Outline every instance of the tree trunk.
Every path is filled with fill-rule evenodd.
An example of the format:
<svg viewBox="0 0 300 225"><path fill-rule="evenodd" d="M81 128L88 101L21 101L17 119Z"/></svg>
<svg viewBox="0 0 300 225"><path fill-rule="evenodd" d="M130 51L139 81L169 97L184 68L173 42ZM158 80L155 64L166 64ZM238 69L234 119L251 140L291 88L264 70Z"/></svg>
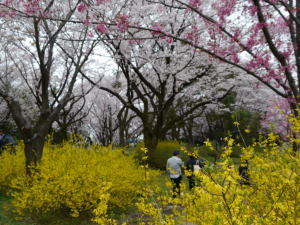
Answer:
<svg viewBox="0 0 300 225"><path fill-rule="evenodd" d="M294 103L290 103L290 107L295 117L298 118L299 116L299 110L298 112L299 108L296 106L298 105ZM299 147L298 143L294 142L293 143L293 150L295 153L299 151ZM294 132L293 128L291 128L291 130L293 138L294 139L296 140L298 135Z"/></svg>
<svg viewBox="0 0 300 225"><path fill-rule="evenodd" d="M119 121L119 145L122 147L126 145L125 142L126 144L125 137L125 127L122 121Z"/></svg>
<svg viewBox="0 0 300 225"><path fill-rule="evenodd" d="M38 163L41 159L43 152L43 151L45 140L46 135L40 135L40 134L30 139L25 140L25 147L24 149L26 161L26 171L27 175L31 175L33 170L35 170Z"/></svg>
<svg viewBox="0 0 300 225"><path fill-rule="evenodd" d="M36 169L37 164L38 164L41 159L43 154L43 150L46 138L51 124L46 121L40 121L39 125L37 127L25 130L22 131L24 131L23 135L23 139L25 144L24 151L25 155L26 171L27 175L31 175Z"/></svg>
<svg viewBox="0 0 300 225"><path fill-rule="evenodd" d="M145 146L148 150L149 156L153 153L157 146L158 142L158 137L154 132L147 130L144 128L144 133L143 131L144 137L144 144Z"/></svg>
<svg viewBox="0 0 300 225"><path fill-rule="evenodd" d="M56 144L60 144L64 141L68 140L68 134L67 127L61 127L58 131L53 133L53 143Z"/></svg>

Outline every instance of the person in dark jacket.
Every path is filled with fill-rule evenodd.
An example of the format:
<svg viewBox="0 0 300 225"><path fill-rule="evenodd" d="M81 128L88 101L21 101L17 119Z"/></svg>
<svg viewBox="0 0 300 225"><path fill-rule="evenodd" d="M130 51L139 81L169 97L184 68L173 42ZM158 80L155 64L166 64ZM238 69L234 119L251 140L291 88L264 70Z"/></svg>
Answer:
<svg viewBox="0 0 300 225"><path fill-rule="evenodd" d="M240 181L239 180L240 184L245 185L250 185L249 179L250 180L248 169L248 160L246 160L242 162L239 167L239 174L242 179Z"/></svg>
<svg viewBox="0 0 300 225"><path fill-rule="evenodd" d="M194 172L195 168L203 168L205 165L203 160L199 158L198 160L196 156L192 152L189 156L190 158L186 165L188 172L187 179L188 177L189 188L190 190L194 187L196 183L195 180L195 176ZM196 167L194 166L197 165Z"/></svg>
<svg viewBox="0 0 300 225"><path fill-rule="evenodd" d="M9 145L10 146L12 147L8 148L11 152L12 153L14 153L15 152L12 146L14 145L16 144L16 142L12 136L8 134L5 134L1 129L0 132L0 154L1 156L2 152L6 150Z"/></svg>

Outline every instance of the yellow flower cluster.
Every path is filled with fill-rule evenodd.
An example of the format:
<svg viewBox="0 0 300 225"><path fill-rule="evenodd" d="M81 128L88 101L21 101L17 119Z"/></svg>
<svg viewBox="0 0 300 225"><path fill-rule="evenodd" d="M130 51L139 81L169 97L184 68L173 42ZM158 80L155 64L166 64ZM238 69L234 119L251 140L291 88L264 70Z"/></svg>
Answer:
<svg viewBox="0 0 300 225"><path fill-rule="evenodd" d="M291 150L283 154L278 150L272 149L272 151L268 150L258 155L254 155L251 161L249 171L250 181L250 185L241 185L239 182L240 178L236 170L229 159L224 158L223 161L216 165L216 170L211 173L202 173L201 176L202 183L201 187L196 187L194 191L186 196L183 204L186 205L185 212L188 216L188 220L196 224L212 224L218 222L220 224L298 224L300 220L298 213L300 209L299 204L299 164L299 158L293 158ZM187 204L187 200L195 204ZM298 164L298 169L294 168Z"/></svg>
<svg viewBox="0 0 300 225"><path fill-rule="evenodd" d="M235 140L231 138L224 138L226 145L223 149L221 157L214 165L208 164L195 176L197 186L190 191L183 186L182 191L183 195L175 199L171 198L172 185L169 180L167 187L158 185L155 182L159 173L150 169L146 163L147 159L147 148L141 148L144 164L138 167L132 157L123 155L121 150L96 146L87 149L82 146L75 146L67 142L60 147L54 147L49 144L45 147L43 159L36 173L29 180L24 173L24 157L21 151L21 144L15 156L5 153L0 158L0 188L4 190L10 187L14 205L18 214L22 216L27 213L41 213L49 211L69 208L71 216L77 216L84 211L88 211L94 216L92 220L99 224L118 224L115 220L108 217L108 211L116 207L125 209L136 205L140 213L138 224L156 224L160 225L193 224L206 225L210 224L229 225L275 225L288 224L295 225L300 224L300 152L295 150L295 144L300 142L299 132L300 120L292 117L291 123L295 129L291 143L279 144L278 136L271 133L265 138L247 147L241 147L241 166L248 166L249 184L246 184L239 174L238 167L230 157ZM213 145L207 140L206 145L213 150ZM180 151L187 152L183 146Z"/></svg>
<svg viewBox="0 0 300 225"><path fill-rule="evenodd" d="M107 211L116 208L123 210L135 204L144 185L144 171L139 169L132 157L126 156L122 153L121 149L113 149L110 147L104 147L94 146L88 149L81 146L76 146L70 143L66 143L59 147L54 147L49 144L45 145L43 158L36 172L31 177L25 176L24 155L18 151L16 155L10 155L6 154L0 157L1 173L0 177L2 188L10 187L10 193L13 197L13 204L19 217L29 214L36 214L63 209L69 210L71 216L75 217L79 216L81 212L89 212L94 215L94 221L100 224L113 224L113 222L107 218ZM147 169L147 176L156 176L157 173Z"/></svg>
<svg viewBox="0 0 300 225"><path fill-rule="evenodd" d="M25 175L25 166L24 151L23 153L24 146L22 142L20 142L17 146L15 146L16 150L16 154L10 154L9 151L4 151L0 156L0 192L5 193L9 192L9 187L12 179L16 177L21 175Z"/></svg>
<svg viewBox="0 0 300 225"><path fill-rule="evenodd" d="M183 195L175 199L171 199L171 197L160 197L155 200L148 200L158 195L158 191L148 191L147 194L138 206L140 210L146 214L151 216L152 220L149 224L189 224L206 225L210 224L229 225L253 225L270 224L275 225L288 224L295 225L300 224L300 153L295 151L291 142L280 146L278 143L278 136L271 133L265 139L255 143L251 146L242 148L241 165L244 166L248 165L249 184L242 183L243 179L239 174L238 167L230 157L234 140L231 138L225 138L226 145L223 149L220 160L214 165L213 170L205 167L196 177L200 184L191 191L183 190ZM171 201L173 209L172 216L168 216L163 213ZM294 118L292 122L297 131L300 126L300 121ZM300 139L297 132L294 136L294 142L298 144ZM205 144L211 148L213 147L208 140Z"/></svg>

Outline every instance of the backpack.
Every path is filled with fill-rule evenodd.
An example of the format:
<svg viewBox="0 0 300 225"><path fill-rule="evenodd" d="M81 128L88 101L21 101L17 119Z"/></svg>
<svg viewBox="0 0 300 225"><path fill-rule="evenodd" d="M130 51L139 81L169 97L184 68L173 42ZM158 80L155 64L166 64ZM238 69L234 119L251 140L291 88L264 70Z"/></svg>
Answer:
<svg viewBox="0 0 300 225"><path fill-rule="evenodd" d="M194 165L193 166L193 170L195 174L200 172L201 168L199 164L199 160L196 160L196 164Z"/></svg>

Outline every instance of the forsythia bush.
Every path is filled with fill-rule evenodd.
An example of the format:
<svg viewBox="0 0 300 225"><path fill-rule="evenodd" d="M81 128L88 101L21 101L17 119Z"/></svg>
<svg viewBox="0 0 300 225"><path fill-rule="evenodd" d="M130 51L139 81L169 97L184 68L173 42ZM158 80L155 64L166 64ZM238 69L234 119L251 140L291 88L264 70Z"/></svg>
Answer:
<svg viewBox="0 0 300 225"><path fill-rule="evenodd" d="M7 168L1 172L1 181L5 180L10 187L14 205L17 213L21 217L28 214L40 214L49 211L53 211L63 209L70 210L70 215L76 217L82 212L89 212L94 215L94 221L100 224L108 224L110 220L107 217L107 210L117 208L125 209L135 203L144 184L145 171L137 167L132 157L124 156L120 149L114 149L96 146L88 149L65 143L63 146L53 148L49 143L45 146L43 158L36 172L30 178L24 174L24 172L18 174L14 171L24 171L24 155L18 152L17 155L5 155L0 159L1 168L4 162ZM148 173L150 177L158 174L149 169ZM17 165L16 169L10 168Z"/></svg>
<svg viewBox="0 0 300 225"><path fill-rule="evenodd" d="M217 163L215 170L201 173L198 179L202 180L202 185L186 196L183 200L184 210L184 214L188 214L189 220L197 224L283 224L299 224L300 220L299 214L300 210L299 200L300 198L300 163L299 154L295 154L291 148L287 147L283 148L278 146L274 143L273 135L270 135L267 141L258 144L265 147L261 152L255 153L253 146L243 149L244 154L242 158L249 160L249 169L250 185L240 185L241 180L235 167L228 156L232 150L233 139L227 139L227 146L224 150L221 161Z"/></svg>
<svg viewBox="0 0 300 225"><path fill-rule="evenodd" d="M15 145L16 150L16 154L10 154L9 151L3 151L3 152L0 156L0 192L5 193L7 193L12 179L20 175L25 175L25 166L24 153L23 148L24 150L24 146L21 142L16 147Z"/></svg>
<svg viewBox="0 0 300 225"><path fill-rule="evenodd" d="M231 138L225 138L226 144L222 151L221 157L213 166L207 163L205 168L195 176L198 185L191 191L182 188L182 195L172 200L171 193L165 194L165 188L155 184L155 176L160 175L144 165L137 167L132 157L124 156L120 150L95 146L88 149L67 143L59 147L53 147L49 144L45 147L43 159L38 168L38 172L34 173L30 179L24 175L24 156L20 153L22 145L16 155L4 154L0 156L0 178L2 191L9 187L17 213L21 216L30 213L40 213L64 209L69 210L72 216L77 216L82 212L89 212L94 216L93 220L99 224L118 224L112 219L108 218L107 212L115 207L124 208L135 206L139 209L139 219L136 223L143 225L147 224L168 225L182 224L209 225L300 225L300 151L294 151L293 144L299 144L300 121L291 116L290 120L293 125L295 134L289 143L280 144L277 136L271 133L267 138L247 147L241 147L241 162L248 162L249 185L244 183L238 172L238 167L230 157L236 142ZM141 161L148 162L147 149L141 147ZM205 143L208 149L215 151L211 142L207 141ZM171 192L170 181L167 186ZM182 146L182 152L188 151Z"/></svg>
<svg viewBox="0 0 300 225"><path fill-rule="evenodd" d="M183 195L173 200L169 197L163 196L159 197L156 201L145 201L153 196L157 195L157 190L148 191L138 204L138 207L144 214L151 215L152 220L150 224L178 224L178 220L183 224L199 224L207 225L211 224L230 225L253 225L272 224L276 225L291 224L295 225L300 224L300 154L292 149L292 145L287 143L281 146L277 145L277 136L270 134L265 140L248 147L242 148L243 154L241 160L243 162L248 161L249 165L249 169L250 185L241 184L242 178L239 176L237 167L229 157L233 150L234 140L230 138L226 138L227 145L224 148L221 158L213 167L203 169L196 177L202 183L191 191L183 191ZM167 215L163 213L166 206L171 203L173 207L173 215ZM209 148L213 148L211 142L205 142ZM258 145L261 150L256 150Z"/></svg>

